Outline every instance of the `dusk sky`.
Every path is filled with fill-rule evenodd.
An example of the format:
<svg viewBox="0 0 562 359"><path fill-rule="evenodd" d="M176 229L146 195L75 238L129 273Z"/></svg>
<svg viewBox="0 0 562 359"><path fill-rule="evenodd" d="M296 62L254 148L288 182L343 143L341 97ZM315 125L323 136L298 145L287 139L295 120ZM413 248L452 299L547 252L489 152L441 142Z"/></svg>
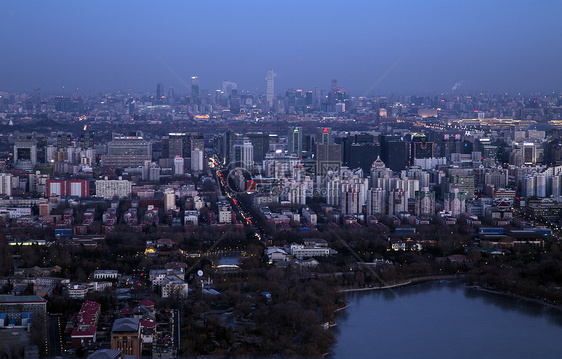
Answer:
<svg viewBox="0 0 562 359"><path fill-rule="evenodd" d="M29 92L40 86L44 94L70 92L78 88L79 92L131 90L154 92L159 81L181 94L187 90L166 66L164 61L188 83L191 76L199 76L202 89L213 91L221 87L222 79L237 82L238 88L264 93L266 70L273 67L276 75L275 91L282 94L287 88L304 89L328 89L332 78L353 95L361 95L395 63L393 70L375 86L371 94L435 94L448 91L459 81L461 91L515 92L560 91L562 82L561 57L562 1L555 1L268 1L2 1L0 6L0 90Z"/></svg>

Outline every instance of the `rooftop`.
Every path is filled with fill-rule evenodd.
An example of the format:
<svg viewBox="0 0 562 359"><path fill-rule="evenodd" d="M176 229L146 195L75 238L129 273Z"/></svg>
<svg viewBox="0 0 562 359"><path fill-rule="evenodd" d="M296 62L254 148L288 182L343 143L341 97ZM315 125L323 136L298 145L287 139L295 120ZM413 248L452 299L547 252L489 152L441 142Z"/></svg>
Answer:
<svg viewBox="0 0 562 359"><path fill-rule="evenodd" d="M139 328L139 319L133 318L120 318L116 320L115 320L114 324L112 328L112 332L138 332Z"/></svg>
<svg viewBox="0 0 562 359"><path fill-rule="evenodd" d="M30 303L45 303L48 301L47 300L41 297L36 295L22 296L0 295L0 303L5 303L9 304L14 303L20 303L25 302Z"/></svg>

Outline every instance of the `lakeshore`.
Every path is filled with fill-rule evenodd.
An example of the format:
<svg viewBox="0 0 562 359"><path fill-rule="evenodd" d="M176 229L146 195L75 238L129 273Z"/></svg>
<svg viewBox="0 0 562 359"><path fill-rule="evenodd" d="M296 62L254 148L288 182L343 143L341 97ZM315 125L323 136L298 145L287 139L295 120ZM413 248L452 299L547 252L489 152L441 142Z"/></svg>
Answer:
<svg viewBox="0 0 562 359"><path fill-rule="evenodd" d="M353 292L365 291L378 290L391 289L405 286L415 284L426 282L439 280L456 279L464 279L464 274L458 275L454 274L452 275L439 275L431 276L415 277L408 280L404 282L398 283L382 286L364 287L352 288L348 288L339 290L340 293Z"/></svg>
<svg viewBox="0 0 562 359"><path fill-rule="evenodd" d="M562 305L552 303L548 301L535 298L531 298L527 297L514 293L510 292L506 292L490 289L484 288L479 285L466 285L467 288L469 288L484 292L506 296L522 300L539 304L554 309L562 311Z"/></svg>

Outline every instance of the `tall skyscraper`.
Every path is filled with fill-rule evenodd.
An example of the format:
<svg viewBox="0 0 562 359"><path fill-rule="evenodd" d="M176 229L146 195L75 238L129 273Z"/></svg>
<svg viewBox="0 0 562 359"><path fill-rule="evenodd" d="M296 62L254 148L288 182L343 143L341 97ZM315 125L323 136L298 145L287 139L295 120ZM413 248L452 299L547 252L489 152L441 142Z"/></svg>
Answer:
<svg viewBox="0 0 562 359"><path fill-rule="evenodd" d="M251 142L247 139L242 142L235 143L233 147L233 162L236 167L241 167L249 171L253 171L253 146Z"/></svg>
<svg viewBox="0 0 562 359"><path fill-rule="evenodd" d="M381 158L388 168L394 171L400 171L405 169L407 163L408 157L408 148L407 143L403 141L398 136L384 135L380 135L381 154Z"/></svg>
<svg viewBox="0 0 562 359"><path fill-rule="evenodd" d="M408 145L409 149L408 158L408 162L410 165L414 165L414 160L417 159L429 158L433 157L433 142L429 142L425 134L414 133L408 136Z"/></svg>
<svg viewBox="0 0 562 359"><path fill-rule="evenodd" d="M265 158L266 153L269 152L269 134L260 132L258 133L248 133L247 136L250 140L253 146L254 160L255 164L261 164Z"/></svg>
<svg viewBox="0 0 562 359"><path fill-rule="evenodd" d="M267 71L266 84L266 98L270 111L273 109L274 103L274 74L273 69L268 69Z"/></svg>
<svg viewBox="0 0 562 359"><path fill-rule="evenodd" d="M298 158L302 158L302 150L303 136L303 132L301 127L290 127L288 134L288 154L296 154Z"/></svg>
<svg viewBox="0 0 562 359"><path fill-rule="evenodd" d="M173 104L174 102L174 91L172 87L170 87L168 91L168 102L169 104Z"/></svg>
<svg viewBox="0 0 562 359"><path fill-rule="evenodd" d="M162 83L158 83L157 86L156 97L156 101L157 103L161 103L164 96L164 87Z"/></svg>
<svg viewBox="0 0 562 359"><path fill-rule="evenodd" d="M169 133L168 137L163 138L162 151L162 156L165 158L174 158L177 156L187 158L191 157L192 148L194 142L200 143L199 142L203 143L202 147L204 148L203 135L202 133Z"/></svg>
<svg viewBox="0 0 562 359"><path fill-rule="evenodd" d="M319 133L317 143L324 144L332 144L331 132L331 128L326 127L322 127L324 128L321 128Z"/></svg>
<svg viewBox="0 0 562 359"><path fill-rule="evenodd" d="M232 95L233 90L237 90L237 83L223 80L222 85L222 91L223 93L227 98Z"/></svg>
<svg viewBox="0 0 562 359"><path fill-rule="evenodd" d="M198 76L193 76L195 77L191 77L191 88L193 103L199 105L201 104L200 91L200 82Z"/></svg>
<svg viewBox="0 0 562 359"><path fill-rule="evenodd" d="M324 178L329 171L335 174L339 174L341 168L342 156L341 149L341 145L337 144L316 144L316 175L322 178Z"/></svg>
<svg viewBox="0 0 562 359"><path fill-rule="evenodd" d="M219 140L219 151L221 158L222 164L227 164L232 161L232 152L233 146L236 141L236 134L232 131L228 131L223 134Z"/></svg>

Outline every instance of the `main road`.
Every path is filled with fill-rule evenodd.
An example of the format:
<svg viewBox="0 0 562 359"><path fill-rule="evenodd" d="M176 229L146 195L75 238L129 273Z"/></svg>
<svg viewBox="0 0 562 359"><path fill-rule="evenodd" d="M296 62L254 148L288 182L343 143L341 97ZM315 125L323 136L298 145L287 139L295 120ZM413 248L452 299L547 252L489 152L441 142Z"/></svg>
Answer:
<svg viewBox="0 0 562 359"><path fill-rule="evenodd" d="M236 213L238 217L242 217L244 225L250 227L254 232L256 237L267 245L267 240L268 236L264 233L258 221L248 211L243 208L244 204L240 200L237 192L232 190L227 182L229 180L222 174L224 169L220 164L215 154L211 159L213 165L216 173L216 177L222 194L228 198L232 208Z"/></svg>

